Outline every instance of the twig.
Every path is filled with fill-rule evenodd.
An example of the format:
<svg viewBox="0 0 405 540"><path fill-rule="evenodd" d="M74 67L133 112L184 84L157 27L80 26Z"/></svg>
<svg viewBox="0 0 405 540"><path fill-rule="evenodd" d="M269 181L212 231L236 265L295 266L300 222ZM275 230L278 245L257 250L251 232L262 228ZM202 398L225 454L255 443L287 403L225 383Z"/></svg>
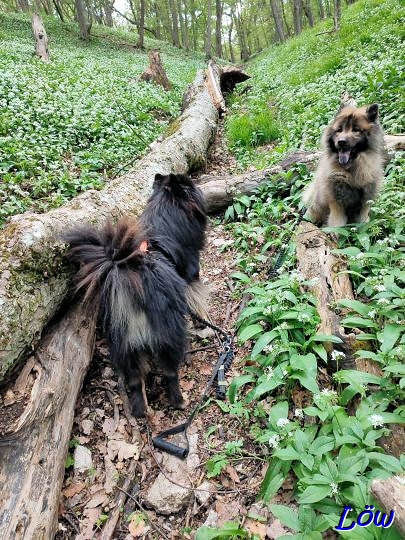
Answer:
<svg viewBox="0 0 405 540"><path fill-rule="evenodd" d="M119 487L120 486L116 486L119 491L120 491L133 501L138 508L140 510L146 515L147 515L145 510L138 500L125 490L124 489ZM148 524L159 534L166 540L170 540L168 536L163 532L161 528L156 525L152 520L148 520ZM100 538L100 540L104 540L102 539Z"/></svg>
<svg viewBox="0 0 405 540"><path fill-rule="evenodd" d="M230 302L228 302L225 318L223 323L223 327L226 328L228 324L231 314L232 307L232 303Z"/></svg>
<svg viewBox="0 0 405 540"><path fill-rule="evenodd" d="M191 354L195 353L212 349L217 348L217 346L215 345L209 345L207 346L198 348L194 349L193 349L186 351L186 354Z"/></svg>
<svg viewBox="0 0 405 540"><path fill-rule="evenodd" d="M136 468L138 463L137 460L133 459L130 465L122 488L120 488L117 484L116 488L121 492L118 496L116 500L116 505L112 512L111 511L110 517L103 529L99 538L99 540L110 540L113 536L121 511L121 509L124 504L126 499L125 495L130 496L127 492L130 486L133 481Z"/></svg>

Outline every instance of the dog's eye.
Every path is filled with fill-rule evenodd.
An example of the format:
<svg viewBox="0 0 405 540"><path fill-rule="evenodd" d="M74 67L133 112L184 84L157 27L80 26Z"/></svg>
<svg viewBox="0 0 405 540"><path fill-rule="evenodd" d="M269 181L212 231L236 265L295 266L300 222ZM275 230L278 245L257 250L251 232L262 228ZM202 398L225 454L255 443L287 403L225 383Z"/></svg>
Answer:
<svg viewBox="0 0 405 540"><path fill-rule="evenodd" d="M361 129L358 127L354 126L353 128L353 132L357 132L355 133L361 132Z"/></svg>
<svg viewBox="0 0 405 540"><path fill-rule="evenodd" d="M336 127L336 132L338 133L342 132L342 127L338 127L337 129Z"/></svg>

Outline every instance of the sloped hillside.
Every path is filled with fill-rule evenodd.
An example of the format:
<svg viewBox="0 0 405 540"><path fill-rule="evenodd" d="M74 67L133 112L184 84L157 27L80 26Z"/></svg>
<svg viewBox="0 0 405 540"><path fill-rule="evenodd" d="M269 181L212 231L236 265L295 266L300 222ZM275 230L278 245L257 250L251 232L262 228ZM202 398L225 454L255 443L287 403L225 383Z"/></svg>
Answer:
<svg viewBox="0 0 405 540"><path fill-rule="evenodd" d="M90 43L84 43L78 39L78 28L72 23L62 23L52 18L44 19L50 43L51 63L45 64L33 56L34 47L29 17L21 14L0 14L0 176L0 225L7 216L30 209L41 211L61 204L83 190L100 187L106 179L118 173L121 167L142 154L150 143L167 128L168 123L179 114L181 97L187 84L193 79L197 68L205 64L199 55L183 53L164 42L148 41L147 46L161 49L163 62L174 89L168 92L157 86L137 81L148 63L147 52L136 49L137 34L94 26Z"/></svg>

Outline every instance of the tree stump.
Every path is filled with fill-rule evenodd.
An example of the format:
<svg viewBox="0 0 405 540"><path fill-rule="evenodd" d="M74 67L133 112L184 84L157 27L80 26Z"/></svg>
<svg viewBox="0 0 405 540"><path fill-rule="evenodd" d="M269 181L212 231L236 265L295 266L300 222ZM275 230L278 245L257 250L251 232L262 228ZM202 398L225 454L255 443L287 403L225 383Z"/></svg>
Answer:
<svg viewBox="0 0 405 540"><path fill-rule="evenodd" d="M371 487L371 492L386 512L388 516L391 510L395 511L394 525L403 536L405 539L405 476L395 476L383 480L377 479L372 482Z"/></svg>
<svg viewBox="0 0 405 540"><path fill-rule="evenodd" d="M149 82L153 82L163 87L167 91L172 90L172 85L169 80L166 73L164 68L161 62L160 54L158 50L150 50L148 54L149 60L149 67L140 75L140 80Z"/></svg>
<svg viewBox="0 0 405 540"><path fill-rule="evenodd" d="M48 38L46 32L43 22L41 18L38 14L32 14L32 30L35 41L35 54L45 62L49 62Z"/></svg>

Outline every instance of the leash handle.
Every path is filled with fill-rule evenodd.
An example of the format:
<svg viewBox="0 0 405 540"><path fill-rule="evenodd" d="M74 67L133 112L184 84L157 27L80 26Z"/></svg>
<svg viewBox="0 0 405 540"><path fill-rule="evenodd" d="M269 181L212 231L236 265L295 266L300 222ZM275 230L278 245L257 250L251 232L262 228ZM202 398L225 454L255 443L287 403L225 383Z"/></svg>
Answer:
<svg viewBox="0 0 405 540"><path fill-rule="evenodd" d="M188 420L182 424L161 432L159 434L152 438L152 442L155 448L162 450L169 454L181 459L185 459L189 452L189 442L187 436L187 429L191 421ZM182 447L165 439L166 437L183 432L186 440L186 446Z"/></svg>

